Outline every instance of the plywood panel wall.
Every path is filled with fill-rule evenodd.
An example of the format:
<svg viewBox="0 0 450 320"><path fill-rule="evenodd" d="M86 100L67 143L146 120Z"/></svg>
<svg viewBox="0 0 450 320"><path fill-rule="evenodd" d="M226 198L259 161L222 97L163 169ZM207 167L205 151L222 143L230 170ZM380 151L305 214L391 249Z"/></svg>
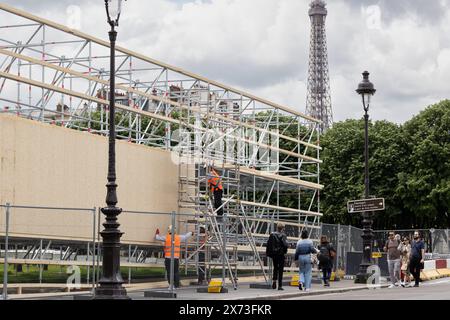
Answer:
<svg viewBox="0 0 450 320"><path fill-rule="evenodd" d="M108 139L101 136L25 119L3 113L0 117L0 204L9 203L19 205L88 208L105 206L108 152ZM117 140L116 146L117 162L118 206L126 210L141 211L166 212L177 211L178 177L178 167L171 159L170 152ZM16 209L12 211L10 232L17 235L35 237L51 237L69 239L92 239L92 218L90 213L70 212L60 212L45 210ZM122 238L124 242L152 244L156 227L165 230L170 223L170 216L162 215L154 216L122 213L119 217L120 229L125 233ZM0 217L0 233L4 231L4 209Z"/></svg>

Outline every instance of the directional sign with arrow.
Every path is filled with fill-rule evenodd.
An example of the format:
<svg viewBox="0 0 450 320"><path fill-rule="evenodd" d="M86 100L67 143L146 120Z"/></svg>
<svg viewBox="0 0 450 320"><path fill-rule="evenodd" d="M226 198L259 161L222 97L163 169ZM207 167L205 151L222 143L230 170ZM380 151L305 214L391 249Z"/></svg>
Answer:
<svg viewBox="0 0 450 320"><path fill-rule="evenodd" d="M384 198L376 198L372 199L367 199L348 201L347 206L349 214L350 213L360 212L377 211L384 210L385 208L385 203Z"/></svg>

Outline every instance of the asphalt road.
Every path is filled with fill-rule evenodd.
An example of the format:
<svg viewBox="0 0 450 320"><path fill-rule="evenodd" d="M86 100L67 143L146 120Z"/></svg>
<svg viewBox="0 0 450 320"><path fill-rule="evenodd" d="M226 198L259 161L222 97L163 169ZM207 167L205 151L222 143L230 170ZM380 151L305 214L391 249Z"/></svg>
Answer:
<svg viewBox="0 0 450 320"><path fill-rule="evenodd" d="M329 294L314 296L308 296L299 298L289 299L287 300L450 300L450 279L437 279L439 280L429 281L421 284L419 288L403 288L403 287L388 289L389 288L353 291L343 293Z"/></svg>

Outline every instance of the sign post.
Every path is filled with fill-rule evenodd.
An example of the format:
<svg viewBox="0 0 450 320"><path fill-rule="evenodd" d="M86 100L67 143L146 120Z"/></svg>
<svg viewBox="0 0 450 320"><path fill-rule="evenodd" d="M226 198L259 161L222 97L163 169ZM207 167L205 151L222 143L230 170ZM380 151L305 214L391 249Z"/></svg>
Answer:
<svg viewBox="0 0 450 320"><path fill-rule="evenodd" d="M385 202L384 198L376 198L372 199L367 199L348 201L347 206L348 212L350 213L361 212L367 212L384 210L385 208Z"/></svg>
<svg viewBox="0 0 450 320"><path fill-rule="evenodd" d="M363 219L363 226L364 226L362 238L363 238L363 257L362 262L360 266L360 272L357 274L355 282L358 283L367 283L370 276L367 272L367 268L372 265L372 259L375 259L377 264L380 257L380 253L372 252L372 243L373 235L371 227L372 223L372 215L374 211L380 211L385 209L385 203L384 198L371 198L367 199L348 201L347 208L349 213L362 213Z"/></svg>

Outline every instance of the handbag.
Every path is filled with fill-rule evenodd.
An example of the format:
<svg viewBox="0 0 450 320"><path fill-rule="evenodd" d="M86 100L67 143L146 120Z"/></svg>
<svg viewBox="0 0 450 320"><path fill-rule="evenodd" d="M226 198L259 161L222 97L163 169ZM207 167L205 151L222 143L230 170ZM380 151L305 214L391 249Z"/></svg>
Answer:
<svg viewBox="0 0 450 320"><path fill-rule="evenodd" d="M333 248L331 246L329 249L331 259L334 259L336 256L336 251L331 249Z"/></svg>

